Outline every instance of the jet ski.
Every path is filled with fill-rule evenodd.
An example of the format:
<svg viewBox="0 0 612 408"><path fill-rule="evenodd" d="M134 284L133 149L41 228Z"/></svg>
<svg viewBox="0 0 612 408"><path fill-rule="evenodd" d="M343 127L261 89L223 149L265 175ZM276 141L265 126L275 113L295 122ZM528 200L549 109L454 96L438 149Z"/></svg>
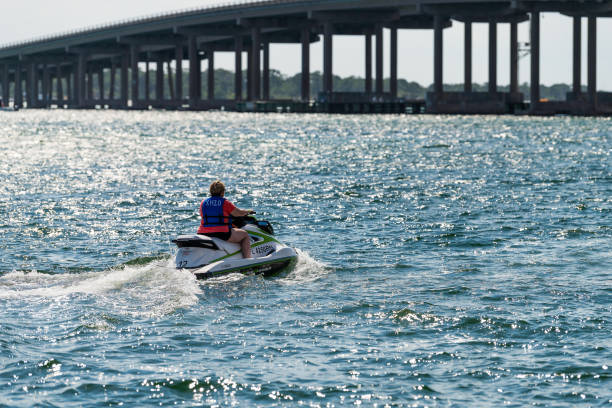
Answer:
<svg viewBox="0 0 612 408"><path fill-rule="evenodd" d="M175 257L175 264L177 269L186 269L192 271L197 279L207 279L232 273L272 275L293 264L297 259L297 254L295 250L279 242L274 236L273 226L268 221L258 220L252 216L246 216L233 219L233 226L244 229L250 235L252 258L246 259L242 257L240 245L204 235L196 234L181 235L171 241L179 247Z"/></svg>

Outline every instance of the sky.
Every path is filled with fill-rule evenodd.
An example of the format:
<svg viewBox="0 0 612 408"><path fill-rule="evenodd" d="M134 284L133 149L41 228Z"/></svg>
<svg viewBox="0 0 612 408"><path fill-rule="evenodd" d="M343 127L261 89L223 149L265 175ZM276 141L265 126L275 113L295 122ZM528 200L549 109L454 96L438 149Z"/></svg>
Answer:
<svg viewBox="0 0 612 408"><path fill-rule="evenodd" d="M0 44L10 43L121 20L178 10L227 3L213 0L105 0L100 2L88 0L24 0L17 2L2 0L2 17L0 25ZM572 83L572 21L569 17L554 13L543 13L541 21L541 83L547 85L558 83ZM400 30L398 35L399 53L398 74L400 78L426 85L433 83L433 30ZM334 50L333 69L336 76L365 76L365 61L364 38L360 36L334 36ZM444 31L444 83L463 83L463 23L453 22L453 26ZM599 18L598 23L598 56L597 69L598 91L612 91L612 44L608 39L612 38L612 18ZM488 82L488 28L486 24L474 24L473 29L473 80L477 83ZM300 45L271 44L271 68L292 76L301 70ZM498 84L503 85L509 83L509 24L498 24ZM322 70L322 42L311 46L311 71ZM233 70L234 59L231 53L219 53L215 58L216 67ZM529 82L529 57L525 56L519 62L519 82ZM583 32L582 83L586 85L586 19L583 19ZM519 42L529 42L529 23L521 23L518 30ZM385 76L389 76L389 33L385 29Z"/></svg>

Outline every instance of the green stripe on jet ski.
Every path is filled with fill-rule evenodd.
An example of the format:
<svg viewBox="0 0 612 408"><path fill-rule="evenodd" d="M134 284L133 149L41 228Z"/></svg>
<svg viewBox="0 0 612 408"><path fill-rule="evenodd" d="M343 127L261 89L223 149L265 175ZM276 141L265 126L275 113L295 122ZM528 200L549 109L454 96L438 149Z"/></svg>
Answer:
<svg viewBox="0 0 612 408"><path fill-rule="evenodd" d="M247 265L240 267L225 270L217 272L213 272L195 273L194 274L198 279L203 278L209 278L242 271L247 270L251 270L255 269L269 265L283 263L287 262L287 266L297 258L292 256L273 260L254 265Z"/></svg>
<svg viewBox="0 0 612 408"><path fill-rule="evenodd" d="M247 232L250 234L255 235L260 237L263 238L263 241L258 242L253 245L252 244L252 248L255 248L266 243L271 242L275 242L280 244L281 243L277 240L267 235L254 232L250 231ZM241 250L239 250L235 252L224 256L214 260L211 263L217 262L229 258L233 256L241 253Z"/></svg>
<svg viewBox="0 0 612 408"><path fill-rule="evenodd" d="M274 242L281 243L273 237L268 235L252 231L247 231L247 233L258 236L264 239L264 241L260 243L255 244L254 246L257 246L262 243L269 242Z"/></svg>

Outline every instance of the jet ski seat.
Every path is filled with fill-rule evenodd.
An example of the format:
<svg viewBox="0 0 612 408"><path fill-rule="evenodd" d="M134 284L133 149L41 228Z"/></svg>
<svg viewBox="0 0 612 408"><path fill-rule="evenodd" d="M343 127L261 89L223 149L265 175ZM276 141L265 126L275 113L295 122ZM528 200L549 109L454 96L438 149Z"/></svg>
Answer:
<svg viewBox="0 0 612 408"><path fill-rule="evenodd" d="M220 239L215 239L214 241L219 248L229 254L236 253L234 252L240 251L241 248L239 244L235 243L231 243Z"/></svg>
<svg viewBox="0 0 612 408"><path fill-rule="evenodd" d="M212 238L204 235L191 234L189 235L182 235L171 241L176 244L178 248L187 247L196 247L215 250L219 250L220 249Z"/></svg>

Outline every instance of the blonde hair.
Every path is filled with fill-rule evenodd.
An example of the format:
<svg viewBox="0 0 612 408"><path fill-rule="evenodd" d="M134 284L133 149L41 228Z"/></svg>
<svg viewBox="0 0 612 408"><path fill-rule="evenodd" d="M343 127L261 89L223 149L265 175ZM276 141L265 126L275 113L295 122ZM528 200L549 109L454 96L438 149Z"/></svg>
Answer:
<svg viewBox="0 0 612 408"><path fill-rule="evenodd" d="M210 186L210 195L213 196L220 196L224 194L225 190L225 185L219 180L213 182Z"/></svg>

